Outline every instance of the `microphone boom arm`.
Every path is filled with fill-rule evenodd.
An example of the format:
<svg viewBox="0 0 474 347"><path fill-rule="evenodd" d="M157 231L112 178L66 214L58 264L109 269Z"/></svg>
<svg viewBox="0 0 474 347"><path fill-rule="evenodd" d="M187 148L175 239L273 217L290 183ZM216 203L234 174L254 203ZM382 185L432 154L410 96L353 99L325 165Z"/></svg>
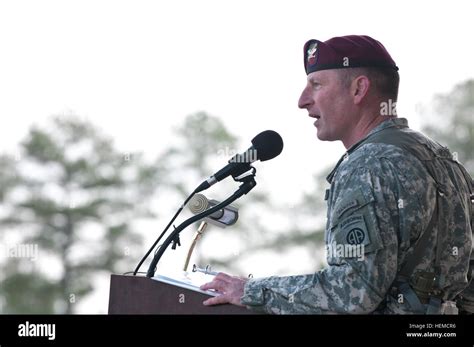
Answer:
<svg viewBox="0 0 474 347"><path fill-rule="evenodd" d="M157 251L150 265L146 277L153 277L155 273L157 265L163 254L167 248L173 241L180 232L193 223L209 215L222 209L247 193L257 185L254 178L254 174L252 174L237 180L243 182L243 183L229 198L209 209L203 212L188 219L179 225L168 237L163 243L161 247Z"/></svg>

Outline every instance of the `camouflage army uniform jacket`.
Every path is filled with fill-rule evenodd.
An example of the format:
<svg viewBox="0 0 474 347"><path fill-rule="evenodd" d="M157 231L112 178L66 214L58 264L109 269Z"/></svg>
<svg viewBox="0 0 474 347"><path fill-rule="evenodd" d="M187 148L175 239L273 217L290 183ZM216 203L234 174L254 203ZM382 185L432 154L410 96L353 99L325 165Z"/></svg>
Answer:
<svg viewBox="0 0 474 347"><path fill-rule="evenodd" d="M366 314L375 312L384 313L416 313L406 303L400 304L397 296L390 293L401 264L417 239L429 223L435 207L436 191L433 181L420 161L412 155L398 147L381 143L365 143L353 151L349 150L341 159L327 179L331 185L327 198L328 206L325 238L328 267L314 274L283 277L272 277L249 280L246 284L241 302L252 310L278 314ZM368 136L390 127L407 127L406 119L396 118L385 121L372 130ZM434 244L427 248L420 266L423 270L432 270L434 255ZM359 247L351 254L342 250L348 245ZM459 292L460 288L452 288L451 299ZM466 277L467 269L462 269L460 275Z"/></svg>

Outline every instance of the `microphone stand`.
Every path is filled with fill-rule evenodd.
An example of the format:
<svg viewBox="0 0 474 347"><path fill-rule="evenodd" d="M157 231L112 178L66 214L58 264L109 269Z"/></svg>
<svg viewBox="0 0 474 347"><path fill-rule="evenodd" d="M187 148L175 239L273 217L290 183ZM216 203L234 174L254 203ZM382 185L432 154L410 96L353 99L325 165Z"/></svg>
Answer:
<svg viewBox="0 0 474 347"><path fill-rule="evenodd" d="M188 251L183 270L184 271L186 272L189 264L190 258L198 240L200 239L206 228L208 224L206 221L202 221L199 226L197 230L191 245Z"/></svg>
<svg viewBox="0 0 474 347"><path fill-rule="evenodd" d="M253 169L251 174L246 175L241 178L234 178L237 182L242 182L241 186L227 199L211 208L203 212L188 219L179 225L168 237L163 243L156 253L150 265L146 277L153 277L155 273L157 264L169 245L173 242L182 230L193 223L216 212L221 209L222 209L247 193L256 186L255 175L255 168L251 167Z"/></svg>

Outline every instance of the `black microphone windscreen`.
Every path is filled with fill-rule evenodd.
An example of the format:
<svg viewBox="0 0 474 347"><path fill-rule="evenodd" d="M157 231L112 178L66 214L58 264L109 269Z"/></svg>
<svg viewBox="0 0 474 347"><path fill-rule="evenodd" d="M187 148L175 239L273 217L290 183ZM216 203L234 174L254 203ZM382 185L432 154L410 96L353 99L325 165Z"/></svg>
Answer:
<svg viewBox="0 0 474 347"><path fill-rule="evenodd" d="M276 132L272 130L267 130L262 132L253 138L251 142L252 142L254 148L257 152L257 157L260 161L264 161L272 159L277 156L282 152L283 146L283 141L280 135Z"/></svg>

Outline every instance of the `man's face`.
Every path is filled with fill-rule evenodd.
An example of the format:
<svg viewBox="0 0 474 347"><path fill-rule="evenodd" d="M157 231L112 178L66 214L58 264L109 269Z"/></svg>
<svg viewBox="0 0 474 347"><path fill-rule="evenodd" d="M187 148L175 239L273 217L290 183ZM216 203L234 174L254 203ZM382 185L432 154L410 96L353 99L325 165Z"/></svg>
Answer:
<svg viewBox="0 0 474 347"><path fill-rule="evenodd" d="M350 113L352 102L349 87L342 86L337 70L323 70L310 73L307 77L307 84L300 97L298 104L299 108L307 109L309 116L317 120L313 123L317 129L317 136L320 140L329 141L342 140L347 137L351 130L353 118Z"/></svg>

